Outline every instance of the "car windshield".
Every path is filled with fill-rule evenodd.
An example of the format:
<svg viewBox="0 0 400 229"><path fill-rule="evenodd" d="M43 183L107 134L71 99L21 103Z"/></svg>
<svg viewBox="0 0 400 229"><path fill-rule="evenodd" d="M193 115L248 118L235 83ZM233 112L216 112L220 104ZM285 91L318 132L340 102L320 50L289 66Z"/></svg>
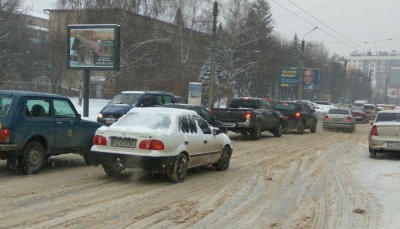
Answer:
<svg viewBox="0 0 400 229"><path fill-rule="evenodd" d="M139 128L160 129L167 129L170 127L171 121L168 115L155 113L139 112L130 112L121 118L115 123L111 126L123 126Z"/></svg>
<svg viewBox="0 0 400 229"><path fill-rule="evenodd" d="M345 109L333 109L331 108L328 112L328 114L340 114L347 115L349 114L349 110Z"/></svg>
<svg viewBox="0 0 400 229"><path fill-rule="evenodd" d="M378 113L377 117L376 118L376 122L399 122L400 120L400 112L398 113Z"/></svg>
<svg viewBox="0 0 400 229"><path fill-rule="evenodd" d="M133 94L127 93L122 93L118 94L110 101L114 104L122 104L133 105L137 103L139 99L143 94L135 93L137 94L131 93Z"/></svg>

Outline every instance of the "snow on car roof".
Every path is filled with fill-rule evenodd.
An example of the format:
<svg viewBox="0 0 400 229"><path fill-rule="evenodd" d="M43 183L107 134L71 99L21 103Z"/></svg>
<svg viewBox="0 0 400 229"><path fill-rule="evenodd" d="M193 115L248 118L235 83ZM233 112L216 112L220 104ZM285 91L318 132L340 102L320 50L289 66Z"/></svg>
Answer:
<svg viewBox="0 0 400 229"><path fill-rule="evenodd" d="M128 113L136 112L145 113L155 113L166 114L177 115L181 114L186 115L197 115L197 113L195 111L191 110L185 110L177 108L165 107L148 107L144 108L138 107L133 107Z"/></svg>

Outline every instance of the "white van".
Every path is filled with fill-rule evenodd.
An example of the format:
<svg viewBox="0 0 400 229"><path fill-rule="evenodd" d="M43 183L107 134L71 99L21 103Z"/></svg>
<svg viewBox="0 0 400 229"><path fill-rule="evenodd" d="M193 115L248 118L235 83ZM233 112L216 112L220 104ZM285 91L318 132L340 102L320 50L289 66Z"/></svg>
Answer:
<svg viewBox="0 0 400 229"><path fill-rule="evenodd" d="M364 104L368 104L368 100L357 100L355 101L353 106L356 107L363 107Z"/></svg>

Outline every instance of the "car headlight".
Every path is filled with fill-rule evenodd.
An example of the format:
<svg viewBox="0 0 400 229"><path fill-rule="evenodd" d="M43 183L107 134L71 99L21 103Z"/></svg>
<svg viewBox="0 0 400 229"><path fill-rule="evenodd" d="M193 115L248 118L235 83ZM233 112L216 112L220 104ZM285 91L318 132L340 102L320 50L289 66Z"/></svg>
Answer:
<svg viewBox="0 0 400 229"><path fill-rule="evenodd" d="M101 113L99 113L97 117L102 119L103 117Z"/></svg>

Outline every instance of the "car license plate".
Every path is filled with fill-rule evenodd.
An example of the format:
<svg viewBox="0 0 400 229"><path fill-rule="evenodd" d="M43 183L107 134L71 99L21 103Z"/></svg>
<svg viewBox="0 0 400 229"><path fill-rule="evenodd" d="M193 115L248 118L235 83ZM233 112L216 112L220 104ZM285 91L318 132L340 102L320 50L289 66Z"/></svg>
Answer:
<svg viewBox="0 0 400 229"><path fill-rule="evenodd" d="M111 124L117 121L116 120L115 118L105 118L106 125L107 124Z"/></svg>
<svg viewBox="0 0 400 229"><path fill-rule="evenodd" d="M399 147L400 149L400 143L394 142L388 142L387 145L389 147Z"/></svg>
<svg viewBox="0 0 400 229"><path fill-rule="evenodd" d="M227 127L235 126L235 123L228 122L224 122L224 125Z"/></svg>
<svg viewBox="0 0 400 229"><path fill-rule="evenodd" d="M111 138L111 146L114 147L118 147L135 148L136 146L136 139L122 138Z"/></svg>
<svg viewBox="0 0 400 229"><path fill-rule="evenodd" d="M289 119L289 116L283 116L284 121L285 120Z"/></svg>
<svg viewBox="0 0 400 229"><path fill-rule="evenodd" d="M333 121L342 121L342 119L340 118L333 118Z"/></svg>

